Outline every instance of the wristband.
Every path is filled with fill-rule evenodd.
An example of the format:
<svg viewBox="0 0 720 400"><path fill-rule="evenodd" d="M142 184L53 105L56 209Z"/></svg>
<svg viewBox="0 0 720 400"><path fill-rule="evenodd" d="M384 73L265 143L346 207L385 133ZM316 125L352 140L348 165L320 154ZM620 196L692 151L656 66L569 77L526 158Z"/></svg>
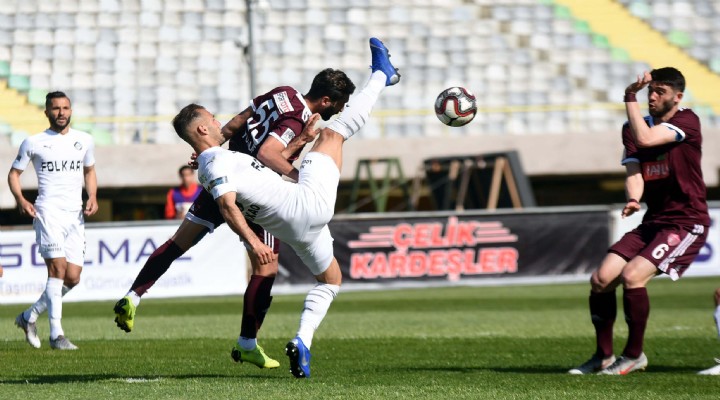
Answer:
<svg viewBox="0 0 720 400"><path fill-rule="evenodd" d="M626 202L631 203L631 202L638 203L639 205L639 201L637 199L631 198Z"/></svg>
<svg viewBox="0 0 720 400"><path fill-rule="evenodd" d="M637 102L636 95L636 93L632 92L626 92L624 96L624 102Z"/></svg>

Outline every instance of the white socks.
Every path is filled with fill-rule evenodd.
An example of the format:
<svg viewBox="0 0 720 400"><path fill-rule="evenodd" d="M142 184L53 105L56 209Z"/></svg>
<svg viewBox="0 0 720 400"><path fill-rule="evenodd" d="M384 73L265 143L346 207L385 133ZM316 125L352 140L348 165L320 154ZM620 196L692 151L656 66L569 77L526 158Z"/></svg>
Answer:
<svg viewBox="0 0 720 400"><path fill-rule="evenodd" d="M340 286L321 283L319 283L312 289L311 289L306 297L302 314L301 313L300 326L297 335L303 342L308 349L311 347L313 336L326 314L332 302L339 292Z"/></svg>
<svg viewBox="0 0 720 400"><path fill-rule="evenodd" d="M714 318L716 323L718 335L718 338L720 338L720 305L718 305L715 310L714 314Z"/></svg>
<svg viewBox="0 0 720 400"><path fill-rule="evenodd" d="M240 336L238 340L238 344L242 349L250 351L251 350L255 349L257 346L257 338L247 338Z"/></svg>
<svg viewBox="0 0 720 400"><path fill-rule="evenodd" d="M24 311L24 319L30 323L35 323L40 315L46 311L48 305L47 298L45 290L39 298L31 307ZM63 284L61 293L63 297L72 289L64 285Z"/></svg>
<svg viewBox="0 0 720 400"><path fill-rule="evenodd" d="M62 279L49 277L47 283L45 291L45 295L47 299L47 306L50 323L50 338L55 339L59 336L64 334L61 323L62 313L62 291L63 281Z"/></svg>
<svg viewBox="0 0 720 400"><path fill-rule="evenodd" d="M130 290L126 295L126 297L130 297L131 301L136 308L140 303L141 299L141 298L139 295L132 290Z"/></svg>
<svg viewBox="0 0 720 400"><path fill-rule="evenodd" d="M364 88L356 95L350 99L341 113L336 119L326 127L332 130L343 136L346 140L362 128L365 124L373 107L376 102L381 91L385 88L386 80L386 75L380 71L373 72Z"/></svg>

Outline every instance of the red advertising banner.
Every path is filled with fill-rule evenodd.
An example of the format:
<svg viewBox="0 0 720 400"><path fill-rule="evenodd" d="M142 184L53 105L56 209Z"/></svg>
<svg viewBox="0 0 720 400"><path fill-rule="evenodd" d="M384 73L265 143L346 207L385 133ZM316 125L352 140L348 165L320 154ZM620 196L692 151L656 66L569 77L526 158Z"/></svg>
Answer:
<svg viewBox="0 0 720 400"><path fill-rule="evenodd" d="M539 212L519 212L415 213L346 217L337 218L330 223L330 229L335 240L334 249L346 282L378 282L432 280L456 281L486 277L559 275L590 273L602 260L609 244L609 221L607 207L575 209L550 209ZM286 245L280 253L280 279L289 283L312 282L313 277L291 250Z"/></svg>

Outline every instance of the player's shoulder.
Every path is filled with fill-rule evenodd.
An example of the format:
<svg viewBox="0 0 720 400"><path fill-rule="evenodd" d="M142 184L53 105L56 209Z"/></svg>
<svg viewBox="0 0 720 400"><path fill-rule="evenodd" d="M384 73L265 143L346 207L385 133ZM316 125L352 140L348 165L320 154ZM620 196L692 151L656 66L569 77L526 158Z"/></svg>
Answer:
<svg viewBox="0 0 720 400"><path fill-rule="evenodd" d="M72 128L71 127L68 133L72 135L73 137L84 140L90 141L94 140L91 134L85 131L80 130Z"/></svg>
<svg viewBox="0 0 720 400"><path fill-rule="evenodd" d="M698 115L690 108L679 108L678 110L668 122L674 124L678 122L687 123L699 124L700 120Z"/></svg>
<svg viewBox="0 0 720 400"><path fill-rule="evenodd" d="M275 105L281 114L297 114L301 115L307 107L307 105L301 93L296 89L290 86L279 86L267 93L268 97L272 98Z"/></svg>

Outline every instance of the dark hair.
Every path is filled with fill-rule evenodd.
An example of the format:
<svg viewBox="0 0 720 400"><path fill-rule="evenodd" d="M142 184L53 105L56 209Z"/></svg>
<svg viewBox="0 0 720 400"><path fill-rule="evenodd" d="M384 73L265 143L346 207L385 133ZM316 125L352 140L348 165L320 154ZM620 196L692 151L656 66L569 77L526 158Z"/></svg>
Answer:
<svg viewBox="0 0 720 400"><path fill-rule="evenodd" d="M355 91L355 86L343 71L327 68L316 75L308 92L305 96L312 100L316 100L325 96L329 97L332 101L337 101L350 96Z"/></svg>
<svg viewBox="0 0 720 400"><path fill-rule="evenodd" d="M662 68L651 70L652 81L670 86L677 92L684 92L685 88L685 79L681 72L675 68L671 67L666 67Z"/></svg>
<svg viewBox="0 0 720 400"><path fill-rule="evenodd" d="M187 129L190 124L195 118L199 117L199 111L205 107L193 103L186 106L173 118L172 123L175 130L179 137L187 141Z"/></svg>
<svg viewBox="0 0 720 400"><path fill-rule="evenodd" d="M64 92L60 91L55 91L53 92L49 92L46 96L45 104L45 108L47 109L51 106L52 102L53 99L62 98L67 98L69 101L69 98Z"/></svg>
<svg viewBox="0 0 720 400"><path fill-rule="evenodd" d="M191 166L187 165L183 165L178 169L178 173L182 178L184 170L189 170L193 171L193 169Z"/></svg>

